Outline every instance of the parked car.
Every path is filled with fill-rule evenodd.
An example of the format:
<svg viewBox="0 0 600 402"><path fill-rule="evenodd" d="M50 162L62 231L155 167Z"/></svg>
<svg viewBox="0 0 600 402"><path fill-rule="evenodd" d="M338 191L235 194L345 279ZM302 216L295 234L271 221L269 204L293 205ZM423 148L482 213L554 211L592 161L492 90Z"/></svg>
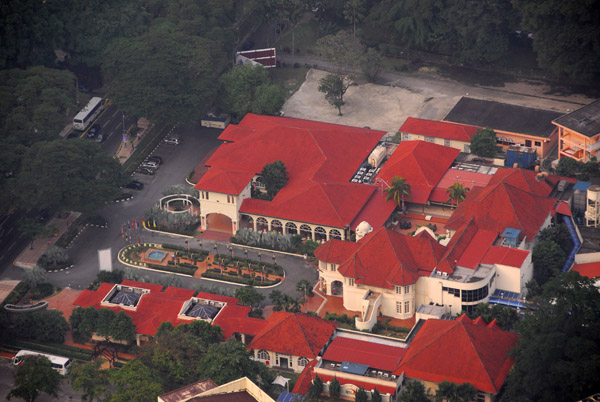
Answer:
<svg viewBox="0 0 600 402"><path fill-rule="evenodd" d="M154 156L148 156L150 157L146 158L146 161L156 162L159 165L163 163L163 158L157 155L152 155Z"/></svg>
<svg viewBox="0 0 600 402"><path fill-rule="evenodd" d="M100 133L101 126L98 124L94 124L90 129L87 134L88 139L89 138L92 138Z"/></svg>
<svg viewBox="0 0 600 402"><path fill-rule="evenodd" d="M143 163L139 166L146 168L158 169L159 165L159 164L153 161L145 160L147 161L141 162Z"/></svg>
<svg viewBox="0 0 600 402"><path fill-rule="evenodd" d="M84 84L79 84L78 86L78 90L81 92L86 93L91 92L91 88Z"/></svg>
<svg viewBox="0 0 600 402"><path fill-rule="evenodd" d="M163 140L164 142L165 143L171 145L179 145L180 143L180 139L177 137L167 137Z"/></svg>
<svg viewBox="0 0 600 402"><path fill-rule="evenodd" d="M125 188L138 190L142 190L144 188L144 184L143 183L136 180L132 180L132 181L125 185Z"/></svg>
<svg viewBox="0 0 600 402"><path fill-rule="evenodd" d="M103 134L99 134L96 138L96 142L98 143L102 143L105 139L104 135Z"/></svg>
<svg viewBox="0 0 600 402"><path fill-rule="evenodd" d="M156 170L148 167L141 167L136 170L137 173L148 175L154 175L155 171Z"/></svg>

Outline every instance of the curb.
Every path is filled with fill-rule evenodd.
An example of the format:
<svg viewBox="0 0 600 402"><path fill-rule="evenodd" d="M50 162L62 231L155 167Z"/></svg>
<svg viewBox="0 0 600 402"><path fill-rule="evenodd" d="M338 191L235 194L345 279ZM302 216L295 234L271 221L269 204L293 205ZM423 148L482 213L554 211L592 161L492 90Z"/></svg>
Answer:
<svg viewBox="0 0 600 402"><path fill-rule="evenodd" d="M134 198L134 197L132 194L130 197L126 198L118 199L113 201L113 203L116 203L128 201Z"/></svg>
<svg viewBox="0 0 600 402"><path fill-rule="evenodd" d="M45 272L52 273L53 273L65 271L73 268L74 266L74 264L71 264L70 266L56 270L48 270Z"/></svg>

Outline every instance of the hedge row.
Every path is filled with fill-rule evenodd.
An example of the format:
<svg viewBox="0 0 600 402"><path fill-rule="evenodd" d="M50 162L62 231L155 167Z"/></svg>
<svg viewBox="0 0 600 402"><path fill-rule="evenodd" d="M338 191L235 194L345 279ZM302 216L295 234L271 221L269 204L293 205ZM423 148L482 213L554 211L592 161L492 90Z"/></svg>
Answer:
<svg viewBox="0 0 600 402"><path fill-rule="evenodd" d="M77 352L63 347L55 347L42 344L28 342L15 340L15 341L8 342L4 345L8 347L13 346L17 349L27 349L34 350L39 352L57 355L85 361L90 361L93 355L89 353L83 353L83 349L76 348L79 350Z"/></svg>
<svg viewBox="0 0 600 402"><path fill-rule="evenodd" d="M261 283L253 278L239 277L236 272L226 274L222 274L209 271L207 271L202 274L202 277L207 278L217 279L229 282L244 284L248 284L252 281L254 286L258 287L261 286L268 286L276 284L282 281L278 278L274 280L265 280Z"/></svg>
<svg viewBox="0 0 600 402"><path fill-rule="evenodd" d="M21 281L12 291L6 298L3 304L17 304L20 302L30 289L30 285L23 281Z"/></svg>
<svg viewBox="0 0 600 402"><path fill-rule="evenodd" d="M192 268L177 266L170 266L172 265L166 266L161 265L146 263L147 267L150 268L163 271L178 273L193 276L195 272L197 269L197 267Z"/></svg>

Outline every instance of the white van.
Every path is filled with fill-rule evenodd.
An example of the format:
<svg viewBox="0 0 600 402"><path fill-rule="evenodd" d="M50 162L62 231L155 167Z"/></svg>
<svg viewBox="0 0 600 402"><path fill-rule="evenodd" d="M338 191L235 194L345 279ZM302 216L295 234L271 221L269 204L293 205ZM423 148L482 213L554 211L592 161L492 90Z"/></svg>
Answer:
<svg viewBox="0 0 600 402"><path fill-rule="evenodd" d="M13 364L16 366L20 366L28 356L39 356L46 357L51 363L53 369L57 371L62 375L66 375L68 372L71 363L71 359L59 356L28 350L20 350L13 359Z"/></svg>

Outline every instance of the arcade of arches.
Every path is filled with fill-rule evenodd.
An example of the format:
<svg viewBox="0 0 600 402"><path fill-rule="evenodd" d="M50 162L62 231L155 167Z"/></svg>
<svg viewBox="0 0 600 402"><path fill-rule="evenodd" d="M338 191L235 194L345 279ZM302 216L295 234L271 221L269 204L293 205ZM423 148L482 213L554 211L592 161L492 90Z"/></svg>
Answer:
<svg viewBox="0 0 600 402"><path fill-rule="evenodd" d="M345 231L338 228L334 228L321 225L316 225L260 216L253 216L242 213L240 227L249 229L260 232L273 231L283 234L288 234L292 235L299 234L305 239L310 239L316 241L326 241L332 239L346 240L346 235Z"/></svg>

